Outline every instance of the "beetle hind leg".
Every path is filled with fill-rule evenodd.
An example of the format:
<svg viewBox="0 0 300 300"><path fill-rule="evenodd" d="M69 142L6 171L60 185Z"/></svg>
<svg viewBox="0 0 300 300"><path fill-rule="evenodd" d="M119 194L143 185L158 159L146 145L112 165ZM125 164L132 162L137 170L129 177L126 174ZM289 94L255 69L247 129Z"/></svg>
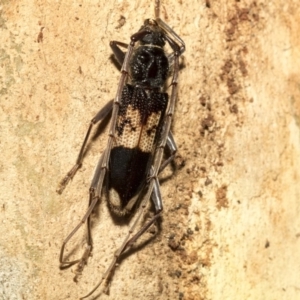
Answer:
<svg viewBox="0 0 300 300"><path fill-rule="evenodd" d="M91 234L91 230L90 217L92 212L96 205L100 200L104 178L106 173L106 169L104 165L103 160L104 155L102 155L95 170L90 189L89 207L85 214L81 220L77 225L65 239L62 244L59 260L60 264L60 268L67 268L76 264L78 264L74 272L76 274L74 280L77 281L77 277L81 274L84 268L91 253L93 246ZM70 261L65 260L64 257L65 247L69 241L81 227L87 220L87 245L85 250L81 258L76 260Z"/></svg>

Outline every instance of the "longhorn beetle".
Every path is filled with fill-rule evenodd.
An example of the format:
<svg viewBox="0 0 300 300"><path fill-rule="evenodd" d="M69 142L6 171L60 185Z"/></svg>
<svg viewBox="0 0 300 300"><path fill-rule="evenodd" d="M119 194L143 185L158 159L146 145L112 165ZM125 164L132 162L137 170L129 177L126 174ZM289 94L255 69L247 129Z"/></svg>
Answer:
<svg viewBox="0 0 300 300"><path fill-rule="evenodd" d="M179 57L185 50L185 43L165 22L160 19L160 0L155 0L155 20L147 19L139 31L132 35L129 44L112 40L110 45L117 60L122 66L120 79L115 99L104 106L91 121L76 162L74 166L61 181L57 191L60 194L81 166L87 143L93 126L107 116L112 111L112 115L108 143L96 167L89 191L89 205L87 211L80 222L63 241L59 258L61 269L77 264L76 274L80 274L85 266L93 248L90 217L95 206L101 199L103 185L106 189L109 206L112 212L119 216L130 214L138 202L140 203L136 218L121 246L116 252L110 266L92 291L81 299L88 297L103 283L105 289L109 282L120 255L130 248L145 231L159 218L162 211L162 202L159 185L158 174L173 159L177 149L170 128L176 100L176 96L179 66ZM64 254L65 246L78 230L87 220L87 246L81 258L73 261L67 261ZM155 215L149 220L135 233L138 222L145 212L147 203L150 197L154 205ZM173 67L173 75L171 83L171 96L163 92L171 64ZM169 148L171 156L162 162L165 147ZM164 47L167 42L172 50L172 54L166 54ZM127 52L122 51L121 47L127 48Z"/></svg>

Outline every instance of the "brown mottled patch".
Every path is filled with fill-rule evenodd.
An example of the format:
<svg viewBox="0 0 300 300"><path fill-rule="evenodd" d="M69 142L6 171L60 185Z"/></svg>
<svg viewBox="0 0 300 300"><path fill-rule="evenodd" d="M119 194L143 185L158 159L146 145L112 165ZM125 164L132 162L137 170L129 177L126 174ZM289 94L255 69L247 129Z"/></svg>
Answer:
<svg viewBox="0 0 300 300"><path fill-rule="evenodd" d="M185 249L181 248L177 251L177 252L182 262L183 262L187 265L191 265L199 261L198 255L196 250L195 252L195 250L190 253L188 253Z"/></svg>
<svg viewBox="0 0 300 300"><path fill-rule="evenodd" d="M237 84L236 85L235 80L232 76L232 78L228 78L227 81L227 85L229 94L232 95L238 92L239 88Z"/></svg>
<svg viewBox="0 0 300 300"><path fill-rule="evenodd" d="M201 122L200 134L203 136L205 135L205 131L212 132L214 127L212 126L215 124L215 120L213 116L214 115L209 114L208 116L204 118Z"/></svg>
<svg viewBox="0 0 300 300"><path fill-rule="evenodd" d="M204 184L206 185L204 186L207 186L211 184L212 182L213 181L209 178L207 178Z"/></svg>
<svg viewBox="0 0 300 300"><path fill-rule="evenodd" d="M238 26L238 20L237 16L232 17L229 21L228 19L228 21L230 25L230 26L226 31L227 38L228 40L232 40L233 36L234 35L236 30Z"/></svg>
<svg viewBox="0 0 300 300"><path fill-rule="evenodd" d="M178 170L179 168L179 170L182 169L185 165L185 159L178 153L176 153L174 160L175 164Z"/></svg>
<svg viewBox="0 0 300 300"><path fill-rule="evenodd" d="M208 96L203 96L203 95L198 99L200 100L200 104L204 107L206 107L210 112L211 108L210 97Z"/></svg>
<svg viewBox="0 0 300 300"><path fill-rule="evenodd" d="M204 130L209 130L210 127L212 127L215 121L213 116L209 114L206 118L202 120L201 125Z"/></svg>
<svg viewBox="0 0 300 300"><path fill-rule="evenodd" d="M43 41L43 31L44 27L42 27L41 26L40 31L38 35L37 40L38 43L42 43Z"/></svg>
<svg viewBox="0 0 300 300"><path fill-rule="evenodd" d="M238 108L237 104L233 104L232 107L231 105L229 109L231 113L237 114L238 112Z"/></svg>
<svg viewBox="0 0 300 300"><path fill-rule="evenodd" d="M186 263L189 265L197 262L198 260L198 256L196 251L195 250L193 251L186 256Z"/></svg>
<svg viewBox="0 0 300 300"><path fill-rule="evenodd" d="M249 9L247 8L240 8L242 9L238 9L238 14L240 22L241 21L249 21Z"/></svg>
<svg viewBox="0 0 300 300"><path fill-rule="evenodd" d="M119 29L124 26L126 22L126 18L122 15L120 15L120 17L118 21L118 25L114 28L116 29Z"/></svg>
<svg viewBox="0 0 300 300"><path fill-rule="evenodd" d="M224 66L221 68L223 72L221 75L223 74L226 75L224 74L229 74L233 66L233 63L231 59L227 59L229 60L226 60ZM222 77L221 78L222 80Z"/></svg>
<svg viewBox="0 0 300 300"><path fill-rule="evenodd" d="M248 75L248 71L247 70L245 61L241 58L239 60L239 68L241 72L244 77Z"/></svg>
<svg viewBox="0 0 300 300"><path fill-rule="evenodd" d="M177 250L180 245L180 241L176 240L175 240L174 236L173 239L171 236L168 242L168 246L174 251Z"/></svg>
<svg viewBox="0 0 300 300"><path fill-rule="evenodd" d="M227 208L228 206L227 192L227 187L226 185L222 185L216 192L216 196L217 208L220 210L222 207Z"/></svg>

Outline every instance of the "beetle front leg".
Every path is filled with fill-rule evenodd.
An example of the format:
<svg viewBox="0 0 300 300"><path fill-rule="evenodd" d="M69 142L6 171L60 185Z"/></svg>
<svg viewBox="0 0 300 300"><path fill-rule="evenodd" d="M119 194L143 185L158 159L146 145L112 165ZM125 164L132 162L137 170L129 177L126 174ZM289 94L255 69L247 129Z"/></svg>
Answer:
<svg viewBox="0 0 300 300"><path fill-rule="evenodd" d="M128 44L122 42L116 41L111 41L110 44L110 46L114 54L114 55L120 66L122 66L123 63L125 58L126 52L122 51L120 47L120 46L127 49L128 48Z"/></svg>

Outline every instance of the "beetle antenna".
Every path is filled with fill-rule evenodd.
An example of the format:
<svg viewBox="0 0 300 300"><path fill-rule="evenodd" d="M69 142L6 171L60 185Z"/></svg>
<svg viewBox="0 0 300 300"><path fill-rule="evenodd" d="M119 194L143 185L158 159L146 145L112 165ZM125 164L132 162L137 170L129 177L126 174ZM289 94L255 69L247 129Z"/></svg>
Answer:
<svg viewBox="0 0 300 300"><path fill-rule="evenodd" d="M158 19L160 19L160 0L155 0L155 17L156 21Z"/></svg>

